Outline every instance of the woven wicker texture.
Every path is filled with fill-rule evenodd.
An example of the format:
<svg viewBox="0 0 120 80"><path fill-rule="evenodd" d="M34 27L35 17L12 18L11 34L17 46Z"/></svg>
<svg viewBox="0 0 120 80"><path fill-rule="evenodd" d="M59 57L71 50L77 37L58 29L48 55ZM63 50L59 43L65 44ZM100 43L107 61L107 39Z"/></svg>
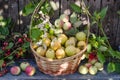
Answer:
<svg viewBox="0 0 120 80"><path fill-rule="evenodd" d="M36 62L40 70L41 71L46 74L57 76L58 75L63 75L70 74L74 73L77 69L81 61L81 57L84 52L85 52L86 48L86 47L81 51L78 53L70 57L62 58L64 59L59 59L51 60L41 56L38 56L36 52L32 47L32 42L30 46L34 56L35 56ZM31 25L32 23L32 21L34 20L33 18L35 17L33 17L38 11L42 5L45 1L46 0L41 0L41 1L38 5L33 13L31 20ZM88 15L85 14L84 16L88 18L87 19L88 25L87 23L88 31L88 35L89 33L89 28L90 22L89 24L89 19ZM81 5L83 8L84 10L85 6L84 2L80 2L82 3ZM86 45L88 40L88 36L87 34L87 38Z"/></svg>

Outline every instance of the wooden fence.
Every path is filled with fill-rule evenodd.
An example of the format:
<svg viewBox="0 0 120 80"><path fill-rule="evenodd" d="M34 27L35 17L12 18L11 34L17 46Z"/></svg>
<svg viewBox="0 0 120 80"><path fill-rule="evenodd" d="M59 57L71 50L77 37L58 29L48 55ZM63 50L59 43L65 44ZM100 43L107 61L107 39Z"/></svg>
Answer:
<svg viewBox="0 0 120 80"><path fill-rule="evenodd" d="M108 6L109 9L108 10L107 15L103 23L104 30L105 30L111 44L114 48L117 48L120 44L120 17L117 13L118 10L120 10L120 0L84 0L87 6L90 6L90 12L92 13L96 10L100 10L104 7ZM1 14L5 17L11 17L12 19L15 23L15 27L14 31L17 31L22 33L23 31L24 33L25 29L26 31L29 24L30 20L30 16L26 17L24 17L21 15L21 11L25 5L29 3L31 1L29 0L0 0L0 14ZM61 3L62 7L69 7L68 4L78 1L79 0L55 0L53 1L57 1ZM92 32L99 33L99 30L96 29L94 25L92 28ZM62 13L64 10L64 8L61 8L58 13ZM56 16L58 16L57 14Z"/></svg>

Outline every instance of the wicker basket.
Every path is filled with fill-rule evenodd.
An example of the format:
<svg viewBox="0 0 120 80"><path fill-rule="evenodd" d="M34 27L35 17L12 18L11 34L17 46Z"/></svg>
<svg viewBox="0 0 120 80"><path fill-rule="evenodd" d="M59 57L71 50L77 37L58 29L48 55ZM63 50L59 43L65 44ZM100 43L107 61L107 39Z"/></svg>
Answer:
<svg viewBox="0 0 120 80"><path fill-rule="evenodd" d="M40 70L41 71L46 74L57 76L58 75L63 75L70 74L74 73L77 69L81 61L81 57L85 51L86 49L86 47L81 51L75 55L71 56L72 57L68 57L61 59L59 59L51 60L41 56L38 56L35 51L32 47L32 41L30 45L30 46L34 56L36 60L36 62ZM31 26L33 22L34 19L35 21L34 16L38 11L42 5L46 0L41 0L40 2L35 9L35 11L33 13L31 20ZM85 14L87 17L88 24L87 25L88 29L87 27L88 30L87 35L88 33L87 37L87 39L86 43L88 40L89 30L90 26L89 28L90 25L89 18L87 14ZM84 2L81 1L81 4L84 10L85 6Z"/></svg>

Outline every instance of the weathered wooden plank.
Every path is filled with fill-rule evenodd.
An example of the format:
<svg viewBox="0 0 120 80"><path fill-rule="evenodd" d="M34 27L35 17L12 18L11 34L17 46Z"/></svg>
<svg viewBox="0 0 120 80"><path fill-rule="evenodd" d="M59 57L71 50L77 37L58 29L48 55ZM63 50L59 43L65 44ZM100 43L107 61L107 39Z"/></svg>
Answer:
<svg viewBox="0 0 120 80"><path fill-rule="evenodd" d="M116 40L115 44L117 47L117 49L119 45L120 47L120 15L115 14L117 18L117 20L116 27L117 27L115 31L113 32L116 32L115 36ZM116 7L116 13L119 9L120 12L120 0L116 0L115 2L114 0L114 3Z"/></svg>
<svg viewBox="0 0 120 80"><path fill-rule="evenodd" d="M70 6L70 4L75 3L75 0L68 0L67 5L67 7L66 11L63 12L68 15L72 14L73 11L72 10Z"/></svg>
<svg viewBox="0 0 120 80"><path fill-rule="evenodd" d="M92 16L95 11L99 11L101 7L101 0L88 0L87 4L88 3L87 5L91 8L89 8L90 14L91 12ZM91 26L91 32L98 34L99 34L99 30L97 26L95 25L93 26Z"/></svg>
<svg viewBox="0 0 120 80"><path fill-rule="evenodd" d="M8 16L8 12L9 14L8 9L9 5L8 7L8 1L3 1L1 0L0 3L0 15L1 15L5 18L9 17Z"/></svg>
<svg viewBox="0 0 120 80"><path fill-rule="evenodd" d="M25 6L25 5L29 3L30 0L19 0L19 25L21 33L26 32L24 31L29 30L27 28L30 23L30 16L26 16L26 17L22 15L22 10Z"/></svg>
<svg viewBox="0 0 120 80"><path fill-rule="evenodd" d="M115 44L116 38L117 22L117 18L118 20L117 14L116 16L117 5L114 4L114 0L108 0L110 1L106 0L102 0L102 8L108 6L108 11L105 19L103 23L103 26L106 33L108 37L109 41L112 46L116 46ZM115 48L116 47L114 47L114 48Z"/></svg>
<svg viewBox="0 0 120 80"><path fill-rule="evenodd" d="M61 0L61 13L62 15L65 11L66 10L68 9L68 0Z"/></svg>
<svg viewBox="0 0 120 80"><path fill-rule="evenodd" d="M59 7L55 12L54 10L54 15L49 16L51 17L51 22L54 23L54 20L58 18L60 14L60 0L51 0L49 1L54 1L57 6L58 7Z"/></svg>
<svg viewBox="0 0 120 80"><path fill-rule="evenodd" d="M19 31L20 33L19 28L18 19L19 21L18 14L19 14L18 11L18 0L9 0L9 15L8 13L9 17L11 17L14 23L13 22L14 26L14 31L18 31L17 32Z"/></svg>

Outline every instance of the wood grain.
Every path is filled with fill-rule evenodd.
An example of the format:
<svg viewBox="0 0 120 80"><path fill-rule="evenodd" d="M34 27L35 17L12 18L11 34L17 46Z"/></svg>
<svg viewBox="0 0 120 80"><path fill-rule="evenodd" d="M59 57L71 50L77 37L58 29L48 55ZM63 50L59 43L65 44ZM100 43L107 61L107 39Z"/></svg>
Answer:
<svg viewBox="0 0 120 80"><path fill-rule="evenodd" d="M100 11L102 8L108 6L108 10L107 15L105 18L104 23L103 21L103 26L106 33L112 46L116 48L120 45L120 18L118 14L117 13L118 10L120 10L120 0L84 0L86 5L90 7L90 13L92 13L96 10ZM2 8L4 12L2 14L5 18L10 17L12 18L13 22L15 22L15 26L14 31L23 33L24 32L27 30L27 26L31 23L29 23L30 21L30 17L32 16L24 17L19 14L19 13L28 2L32 0L0 0L0 11ZM80 0L54 0L52 1L59 2L60 6L60 8L56 11L54 16L52 16L52 20L53 20L59 17L60 13L61 14L66 12L64 12L65 10L70 8L70 4ZM92 26L91 29L91 31L97 34L99 34L100 33L98 29L97 30L96 26ZM6 4L8 4L8 9L5 9L4 6ZM21 23L22 20L22 25ZM67 13L69 13L68 11Z"/></svg>
<svg viewBox="0 0 120 80"><path fill-rule="evenodd" d="M9 7L9 14L8 14L10 18L11 18L14 23L13 22L14 26L14 31L16 32L20 32L19 29L19 23L18 25L19 17L18 8L19 4L18 6L18 0L9 0L9 5L8 3Z"/></svg>

